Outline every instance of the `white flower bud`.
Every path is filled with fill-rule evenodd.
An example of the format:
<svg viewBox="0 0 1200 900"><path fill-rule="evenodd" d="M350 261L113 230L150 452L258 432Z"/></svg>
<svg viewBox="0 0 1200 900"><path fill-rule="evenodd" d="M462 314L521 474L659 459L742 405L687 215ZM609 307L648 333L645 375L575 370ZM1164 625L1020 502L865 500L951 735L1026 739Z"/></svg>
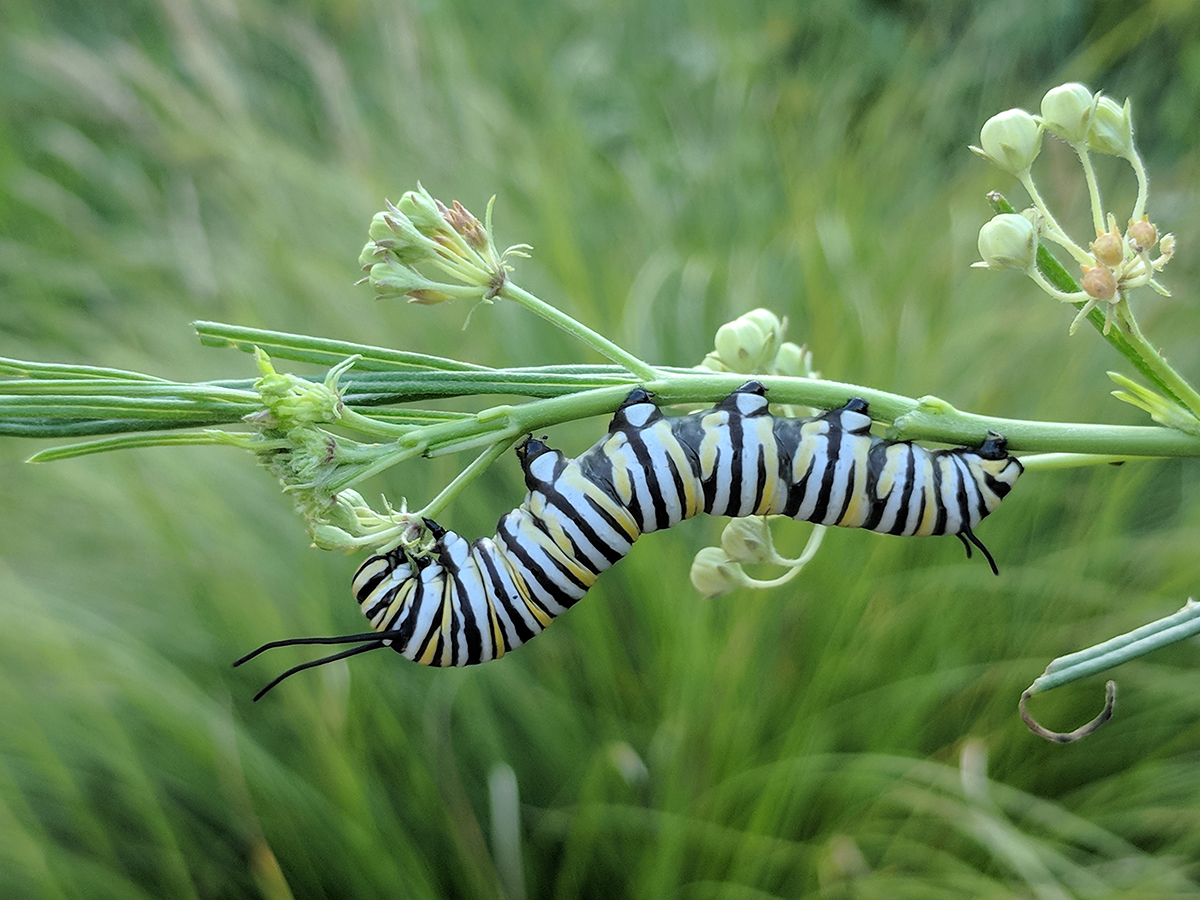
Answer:
<svg viewBox="0 0 1200 900"><path fill-rule="evenodd" d="M786 326L786 320L781 320L776 314L765 308L757 308L744 314L740 318L754 322L772 344L772 356L778 347L778 343L781 339Z"/></svg>
<svg viewBox="0 0 1200 900"><path fill-rule="evenodd" d="M1133 140L1130 101L1127 99L1123 107L1107 97L1102 97L1092 119L1087 139L1089 149L1098 152L1130 159L1135 153Z"/></svg>
<svg viewBox="0 0 1200 900"><path fill-rule="evenodd" d="M791 342L783 342L780 347L775 359L775 371L781 375L799 377L810 377L812 370L812 353L804 346L799 346Z"/></svg>
<svg viewBox="0 0 1200 900"><path fill-rule="evenodd" d="M761 373L776 354L782 333L782 323L774 314L764 309L756 309L723 326L718 330L715 340L716 353L721 363L731 371L744 374Z"/></svg>
<svg viewBox="0 0 1200 900"><path fill-rule="evenodd" d="M1046 128L1065 141L1073 145L1081 143L1087 138L1089 127L1095 106L1095 96L1087 87L1078 83L1068 83L1051 89L1043 98L1041 104L1041 112L1042 120Z"/></svg>
<svg viewBox="0 0 1200 900"><path fill-rule="evenodd" d="M1014 268L1028 271L1035 263L1037 247L1037 234L1031 222L1023 215L1010 213L995 216L980 229L978 240L978 247L982 260L981 265L991 268Z"/></svg>
<svg viewBox="0 0 1200 900"><path fill-rule="evenodd" d="M722 548L730 561L740 563L761 563L769 561L775 556L771 533L765 517L752 516L732 519L723 531L721 537Z"/></svg>
<svg viewBox="0 0 1200 900"><path fill-rule="evenodd" d="M747 584L749 580L738 564L729 560L721 548L707 547L697 553L691 568L690 577L692 584L707 598L715 597Z"/></svg>
<svg viewBox="0 0 1200 900"><path fill-rule="evenodd" d="M980 137L981 147L972 149L998 167L1014 175L1020 176L1028 171L1040 151L1043 128L1033 116L1021 109L1010 109L991 117L983 126Z"/></svg>

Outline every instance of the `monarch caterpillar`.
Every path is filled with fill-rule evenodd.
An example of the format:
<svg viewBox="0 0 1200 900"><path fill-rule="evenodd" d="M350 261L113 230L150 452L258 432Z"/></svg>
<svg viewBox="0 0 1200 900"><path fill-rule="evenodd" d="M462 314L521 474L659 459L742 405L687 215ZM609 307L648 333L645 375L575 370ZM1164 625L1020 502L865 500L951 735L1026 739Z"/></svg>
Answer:
<svg viewBox="0 0 1200 900"><path fill-rule="evenodd" d="M972 529L1001 503L1024 468L1006 449L1005 438L991 431L979 449L930 450L906 441L888 441L871 435L867 403L859 398L812 418L772 417L763 385L751 380L708 411L665 417L643 388L634 389L617 410L604 437L574 460L530 437L516 448L529 491L521 505L501 517L495 536L470 542L426 519L433 542L429 554L417 557L400 547L365 560L353 578L353 594L374 631L336 638L300 638L269 643L238 661L237 665L272 647L304 643L355 643L359 646L292 668L267 685L255 699L293 673L326 662L386 646L425 666L464 666L493 660L533 638L584 595L601 573L624 557L641 534L666 528L702 512L736 517L779 514L820 524L862 528L893 535L956 535L970 554L974 543L997 573L996 563Z"/></svg>

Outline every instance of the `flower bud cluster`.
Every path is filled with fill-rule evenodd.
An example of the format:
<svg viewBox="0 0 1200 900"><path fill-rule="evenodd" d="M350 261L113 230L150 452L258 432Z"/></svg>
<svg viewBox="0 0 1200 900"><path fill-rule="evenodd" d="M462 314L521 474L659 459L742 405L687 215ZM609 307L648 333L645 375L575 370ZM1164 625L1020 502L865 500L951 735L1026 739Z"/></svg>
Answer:
<svg viewBox="0 0 1200 900"><path fill-rule="evenodd" d="M403 297L412 303L430 305L456 298L491 301L502 291L511 268L506 261L512 256L527 256L528 245L519 244L498 253L492 237L490 221L494 197L489 202L484 225L456 200L449 208L418 185L418 190L405 193L397 204L387 203L386 209L373 217L369 232L370 241L364 246L359 261L378 299ZM429 277L417 268L422 265L438 270L449 278Z"/></svg>
<svg viewBox="0 0 1200 900"><path fill-rule="evenodd" d="M762 589L781 584L798 574L819 546L824 527L816 525L804 554L798 560L781 557L775 550L767 517L733 518L722 532L721 546L703 548L694 558L690 574L693 585L706 597L715 597L741 587ZM804 346L783 340L788 321L763 308L757 308L722 326L716 334L714 351L709 353L698 368L749 375L759 374L815 378L812 353ZM784 566L788 571L777 579L762 580L751 577L743 568L746 564Z"/></svg>
<svg viewBox="0 0 1200 900"><path fill-rule="evenodd" d="M1082 305L1070 329L1072 333L1094 308L1103 306L1105 334L1128 313L1128 291L1146 284L1163 294L1167 293L1154 279L1174 254L1174 237L1162 236L1145 212L1149 184L1134 142L1130 101L1120 104L1075 82L1052 88L1042 99L1039 117L1019 109L1008 110L990 118L981 129L980 145L970 149L1017 178L1028 191L1035 206L1021 214L1001 213L980 228L978 245L982 261L973 265L989 268L1015 268L1027 274L1048 293L1062 301ZM1044 202L1033 181L1031 168L1042 147L1042 136L1047 131L1069 144L1079 157L1088 187L1096 236L1086 249L1067 235ZM1088 155L1093 151L1127 159L1138 180L1138 195L1124 233L1118 230L1114 214L1103 211L1099 187ZM1069 251L1081 270L1080 289L1069 293L1053 287L1037 268L1038 247L1050 241ZM1159 255L1151 255L1157 244Z"/></svg>
<svg viewBox="0 0 1200 900"><path fill-rule="evenodd" d="M262 465L278 479L308 524L314 544L323 549L360 549L394 537L397 543L416 546L425 533L421 518L408 515L403 506L398 513L389 507L381 514L371 509L356 491L331 487L343 466L356 464L355 454L362 454L365 446L330 432L325 426L355 418L355 412L344 408L338 386L339 377L359 359L355 355L330 369L323 382L314 382L286 373L277 372L267 354L256 347L256 357L261 376L254 382L265 408L244 418L247 423L257 429L257 435L222 433L224 441L254 452Z"/></svg>
<svg viewBox="0 0 1200 900"><path fill-rule="evenodd" d="M255 355L260 374L254 385L260 396L266 409L249 417L250 421L261 428L285 431L304 425L336 422L343 411L341 397L337 389L337 381L343 371L351 367L358 357L352 357L329 371L324 383L315 383L288 373L277 373L268 355L259 348L255 348Z"/></svg>
<svg viewBox="0 0 1200 900"><path fill-rule="evenodd" d="M759 307L720 327L716 334L714 351L708 354L699 366L713 371L746 374L774 374L798 377L816 377L812 367L812 356L806 347L782 340L788 323L786 317L782 319L768 310Z"/></svg>
<svg viewBox="0 0 1200 900"><path fill-rule="evenodd" d="M693 586L707 598L715 597L739 588L763 589L780 585L792 579L808 564L818 549L825 530L824 526L816 525L800 558L793 559L783 558L774 548L768 517L733 518L722 533L720 547L707 547L698 552L693 561L690 576ZM751 577L743 566L764 564L784 567L788 570L778 578L764 580Z"/></svg>

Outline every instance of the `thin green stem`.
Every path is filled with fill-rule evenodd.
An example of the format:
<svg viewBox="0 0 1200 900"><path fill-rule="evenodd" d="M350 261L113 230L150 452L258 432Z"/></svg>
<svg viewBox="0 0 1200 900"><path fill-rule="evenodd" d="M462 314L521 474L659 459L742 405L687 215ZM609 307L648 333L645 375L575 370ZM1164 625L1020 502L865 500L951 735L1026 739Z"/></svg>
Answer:
<svg viewBox="0 0 1200 900"><path fill-rule="evenodd" d="M498 295L523 306L565 331L609 359L624 367L642 380L651 381L658 375L654 368L606 338L510 281L505 283Z"/></svg>
<svg viewBox="0 0 1200 900"><path fill-rule="evenodd" d="M1104 465L1117 465L1129 462L1148 459L1153 457L1084 454L1078 453L1044 453L1027 455L1020 459L1025 471L1046 471Z"/></svg>
<svg viewBox="0 0 1200 900"><path fill-rule="evenodd" d="M1190 598L1181 609L1172 614L1086 649L1057 658L1048 665L1044 673L1031 684L1026 693L1030 695L1044 692L1116 666L1171 644L1200 633L1200 604Z"/></svg>
<svg viewBox="0 0 1200 900"><path fill-rule="evenodd" d="M416 369L489 372L489 367L424 354L309 336L206 321L197 321L192 323L203 345L215 347L232 347L252 354L256 346L267 352L271 357L333 366L350 356L359 355L354 367L357 371L409 371Z"/></svg>
<svg viewBox="0 0 1200 900"><path fill-rule="evenodd" d="M794 559L780 557L770 561L775 564L792 567L798 571L808 564L815 556L821 545L828 526L816 524L813 529L800 556Z"/></svg>
<svg viewBox="0 0 1200 900"><path fill-rule="evenodd" d="M1178 399L1193 415L1200 416L1200 394L1162 357L1158 351L1143 335L1127 303L1123 304L1122 321L1130 344L1155 374L1172 396Z"/></svg>
<svg viewBox="0 0 1200 900"><path fill-rule="evenodd" d="M347 406L343 406L337 423L342 426L366 434L378 437L393 438L408 434L415 428L424 427L419 425L389 423L362 414Z"/></svg>
<svg viewBox="0 0 1200 900"><path fill-rule="evenodd" d="M1027 190L1035 207L1045 220L1045 235L1064 247L1079 263L1091 265L1093 261L1090 255L1075 243L1060 226L1041 196L1029 173L1026 172L1018 177L1023 187Z"/></svg>
<svg viewBox="0 0 1200 900"><path fill-rule="evenodd" d="M1145 213L1148 196L1148 177L1140 156L1135 151L1131 156L1126 158L1133 169L1137 180L1138 188L1137 195L1131 218L1134 221L1140 220Z"/></svg>
<svg viewBox="0 0 1200 900"><path fill-rule="evenodd" d="M494 443L486 449L431 501L413 516L435 518L459 493L511 447L514 442L510 439L505 439Z"/></svg>
<svg viewBox="0 0 1200 900"><path fill-rule="evenodd" d="M746 575L745 580L746 586L756 589L768 589L784 585L791 581L802 571L802 567L793 567L782 575L772 579L759 579Z"/></svg>
<svg viewBox="0 0 1200 900"><path fill-rule="evenodd" d="M40 379L84 378L101 379L110 379L122 381L159 382L164 380L149 375L117 369L79 365L31 362L0 357L0 374Z"/></svg>
<svg viewBox="0 0 1200 900"><path fill-rule="evenodd" d="M1078 144L1073 145L1082 166L1089 192L1089 197L1095 231L1098 236L1105 231L1104 214L1098 184L1085 141Z"/></svg>
<svg viewBox="0 0 1200 900"><path fill-rule="evenodd" d="M1079 308L1086 304L1088 297L1083 291L1068 293L1063 292L1049 282L1038 268L1033 267L1025 273L1047 294L1062 302L1075 303Z"/></svg>
<svg viewBox="0 0 1200 900"><path fill-rule="evenodd" d="M229 441L215 433L207 432L158 433L130 435L84 442L43 450L29 457L25 462L34 463L44 463L109 451L164 446L211 445L228 445ZM255 445L257 450L286 449L289 445L285 440L271 442L263 441Z"/></svg>

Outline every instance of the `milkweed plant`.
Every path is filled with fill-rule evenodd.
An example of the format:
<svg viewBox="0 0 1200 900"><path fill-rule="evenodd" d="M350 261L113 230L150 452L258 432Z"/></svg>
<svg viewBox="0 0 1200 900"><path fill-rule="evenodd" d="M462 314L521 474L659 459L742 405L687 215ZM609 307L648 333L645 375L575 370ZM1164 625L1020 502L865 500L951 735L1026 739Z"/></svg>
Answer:
<svg viewBox="0 0 1200 900"><path fill-rule="evenodd" d="M1148 177L1135 143L1131 107L1075 83L1049 90L1037 115L1015 108L989 118L973 151L1018 181L1032 204L1018 212L1000 192L988 195L996 215L979 230L979 267L1020 271L1050 298L1075 308L1068 335L1087 322L1131 364L1143 381L1110 371L1115 397L1148 413L1155 425L1121 426L1003 419L960 410L933 396L914 398L819 377L810 349L785 340L787 319L758 308L719 328L712 351L694 368L651 365L517 284L513 264L533 250L525 243L498 249L489 200L483 223L457 201L446 206L419 185L373 217L359 263L376 298L423 305L454 301L469 304L468 321L493 303L515 303L565 331L608 363L497 368L414 352L211 322L194 323L202 344L254 353L258 378L184 383L117 369L0 359L0 434L39 438L90 437L34 454L35 463L119 449L169 445L221 444L249 451L281 482L319 549L385 552L401 546L413 559L429 552L432 539L427 523L520 439L550 426L613 412L635 386L642 386L661 405L714 403L755 376L782 415L805 415L862 397L885 438L979 446L989 431L1001 433L1029 471L1155 458L1200 456L1200 395L1139 330L1132 301L1137 291L1168 292L1161 279L1177 248L1151 216ZM690 570L693 586L708 598L739 588L767 589L795 578L818 552L825 528L814 524L802 552L792 559L776 551L769 520L758 518L731 519L718 545L699 551ZM1104 711L1093 721L1070 733L1050 732L1025 709L1029 697L1200 632L1200 605L1189 599L1179 612L1086 650L1056 659L1020 698L1020 713L1033 732L1053 741L1068 742L1093 731L1112 715L1116 687L1109 681ZM1037 187L1032 172L1048 131L1076 153L1089 199L1094 238L1078 241L1067 233ZM356 490L364 480L406 459L474 451L476 458L422 507L409 511L406 501L374 507ZM1091 159L1096 153L1127 161L1138 186L1132 210L1106 209ZM453 397L496 395L526 398L465 413L438 404ZM280 359L328 366L323 379L280 372ZM746 565L782 570L776 578L751 578Z"/></svg>

